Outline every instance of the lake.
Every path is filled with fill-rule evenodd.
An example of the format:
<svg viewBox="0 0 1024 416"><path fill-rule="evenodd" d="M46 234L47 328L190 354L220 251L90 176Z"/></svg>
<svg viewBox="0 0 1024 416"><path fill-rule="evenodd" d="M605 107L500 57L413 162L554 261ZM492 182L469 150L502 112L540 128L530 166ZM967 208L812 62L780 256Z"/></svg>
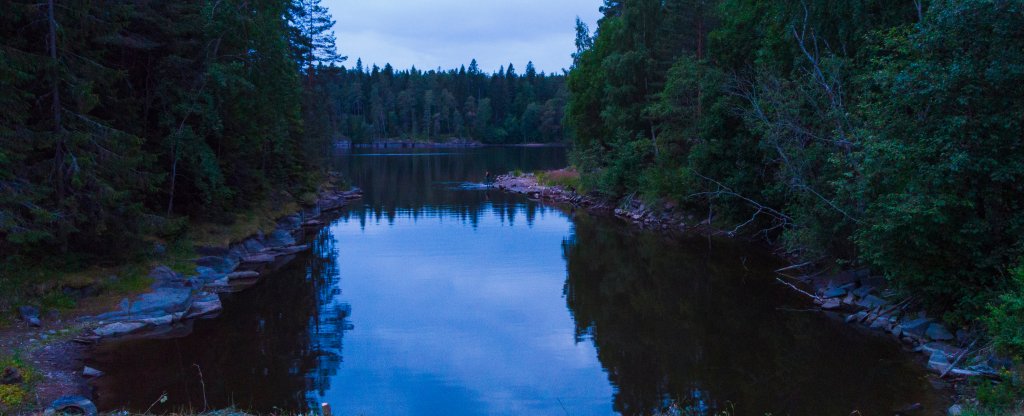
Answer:
<svg viewBox="0 0 1024 416"><path fill-rule="evenodd" d="M223 295L224 311L217 319L196 322L190 335L179 338L105 343L97 346L88 363L108 373L93 383L100 408L165 411L233 406L265 413L309 410L327 401L337 415L575 415L638 414L713 415L723 411L738 415L889 415L916 402L925 405L922 414L944 414L943 398L928 383L922 368L892 340L865 334L811 309L813 305L776 281L772 271L781 265L763 247L703 237L672 237L638 230L614 220L556 208L480 186L492 174L560 168L568 162L563 148L486 147L465 149L362 149L338 153L338 169L366 194L309 240L314 248L247 291Z"/></svg>

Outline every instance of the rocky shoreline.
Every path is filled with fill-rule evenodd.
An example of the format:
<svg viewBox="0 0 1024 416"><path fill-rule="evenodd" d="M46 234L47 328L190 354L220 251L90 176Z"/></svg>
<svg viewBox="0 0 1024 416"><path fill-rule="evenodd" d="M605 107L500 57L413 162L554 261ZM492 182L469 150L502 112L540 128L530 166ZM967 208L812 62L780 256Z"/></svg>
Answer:
<svg viewBox="0 0 1024 416"><path fill-rule="evenodd" d="M201 247L197 249L200 256L194 260L196 274L182 275L161 264L148 273L154 282L150 291L129 299L123 299L115 310L70 321L41 322L38 311L28 308L21 310L23 324L0 334L0 345L13 349L12 345L41 343L28 357L42 376L36 387L38 408L50 403L50 411L63 403L87 403L91 393L87 380L104 375L102 371L84 366L83 360L91 345L106 341L140 338L173 338L189 335L195 320L216 318L223 309L219 294L245 290L259 282L262 277L286 265L300 253L308 250L310 246L299 243L307 232L315 232L329 223L324 217L362 197L361 190L354 188L347 191L328 190L320 194L315 205L278 220L275 229L268 233L259 233L227 247Z"/></svg>
<svg viewBox="0 0 1024 416"><path fill-rule="evenodd" d="M906 350L923 354L923 364L940 379L935 384L964 381L969 377L999 377L999 371L1011 369L1012 362L977 345L980 334L961 329L955 331L948 328L939 320L926 314L913 298L898 298L896 292L889 289L886 280L864 269L845 272L833 275L816 275L812 272L802 273L803 269L810 269L814 264L802 264L777 270L779 282L807 296L825 313L835 318L888 337L904 345ZM634 199L613 201L590 195L582 195L570 189L541 185L533 174L518 175L507 174L496 177L493 186L499 190L519 194L547 203L584 209L598 214L611 215L643 228L671 232L683 232L734 237L732 233L713 228L707 219L701 220L670 203L654 207ZM956 414L961 408L959 404L950 409L949 414Z"/></svg>

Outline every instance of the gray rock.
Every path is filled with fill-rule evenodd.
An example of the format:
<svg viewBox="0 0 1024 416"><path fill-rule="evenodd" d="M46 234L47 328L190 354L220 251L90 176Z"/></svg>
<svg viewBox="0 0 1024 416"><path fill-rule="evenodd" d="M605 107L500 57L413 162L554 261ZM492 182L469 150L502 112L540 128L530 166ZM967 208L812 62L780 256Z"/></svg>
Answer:
<svg viewBox="0 0 1024 416"><path fill-rule="evenodd" d="M255 239L248 239L243 242L243 245L248 253L258 253L262 251L265 247L265 246Z"/></svg>
<svg viewBox="0 0 1024 416"><path fill-rule="evenodd" d="M82 371L82 376L89 378L94 378L103 376L105 373L97 369L87 366L86 365Z"/></svg>
<svg viewBox="0 0 1024 416"><path fill-rule="evenodd" d="M937 323L932 323L927 329L925 335L929 338L935 340L942 341L946 341L955 339L955 337L944 325Z"/></svg>
<svg viewBox="0 0 1024 416"><path fill-rule="evenodd" d="M876 296L872 295L868 295L863 298L857 301L856 304L862 307L871 309L872 308L876 308L887 304L888 302Z"/></svg>
<svg viewBox="0 0 1024 416"><path fill-rule="evenodd" d="M183 311L187 308L191 297L191 289L187 288L158 288L152 292L146 293L129 302L128 308L124 310L129 316L148 315L146 314L160 315Z"/></svg>
<svg viewBox="0 0 1024 416"><path fill-rule="evenodd" d="M882 330L888 329L890 323L888 317L883 316L876 319L871 323L870 327L871 329Z"/></svg>
<svg viewBox="0 0 1024 416"><path fill-rule="evenodd" d="M958 404L954 404L948 409L947 414L949 416L960 416L963 414L963 410L962 406Z"/></svg>
<svg viewBox="0 0 1024 416"><path fill-rule="evenodd" d="M37 327L41 326L41 322L39 316L40 313L38 308L31 306L19 306L19 312L22 320L28 323L30 326Z"/></svg>
<svg viewBox="0 0 1024 416"><path fill-rule="evenodd" d="M861 311L850 315L846 318L846 323L858 322L866 317L869 314L865 311Z"/></svg>
<svg viewBox="0 0 1024 416"><path fill-rule="evenodd" d="M223 310L221 301L218 295L213 293L203 293L198 295L187 312L184 316L186 318L192 318L211 317Z"/></svg>
<svg viewBox="0 0 1024 416"><path fill-rule="evenodd" d="M929 369L941 373L947 370L950 365L950 361L949 356L945 353L941 351L936 350L931 353L929 360L927 365Z"/></svg>
<svg viewBox="0 0 1024 416"><path fill-rule="evenodd" d="M844 288L834 287L836 288L831 288L825 291L822 296L825 298L837 298L845 296L847 292Z"/></svg>
<svg viewBox="0 0 1024 416"><path fill-rule="evenodd" d="M253 279L259 277L261 273L254 271L239 271L230 273L226 276L228 280L236 280Z"/></svg>
<svg viewBox="0 0 1024 416"><path fill-rule="evenodd" d="M861 287L856 289L852 291L853 295L857 297L864 297L866 296L875 290L875 288L871 286L863 286Z"/></svg>
<svg viewBox="0 0 1024 416"><path fill-rule="evenodd" d="M229 252L225 251L225 255L221 256L212 256L202 257L194 260L195 264L200 267L205 267L213 270L219 273L227 273L237 267L237 256L230 256Z"/></svg>
<svg viewBox="0 0 1024 416"><path fill-rule="evenodd" d="M151 270L149 274L150 278L154 279L155 285L159 286L172 285L183 282L185 278L166 266L160 265Z"/></svg>
<svg viewBox="0 0 1024 416"><path fill-rule="evenodd" d="M96 406L89 400L80 396L64 396L54 401L49 407L48 405L43 414L47 416L65 414L71 414L87 416L96 416L98 413Z"/></svg>
<svg viewBox="0 0 1024 416"><path fill-rule="evenodd" d="M842 306L841 300L837 299L827 299L822 303L821 307L822 309L829 310L836 309Z"/></svg>
<svg viewBox="0 0 1024 416"><path fill-rule="evenodd" d="M932 321L931 319L927 318L922 318L913 320L909 321L906 321L901 324L905 333L908 333L919 337L923 336Z"/></svg>
<svg viewBox="0 0 1024 416"><path fill-rule="evenodd" d="M139 322L114 322L116 323L107 324L93 330L96 335L104 338L121 336L129 334L145 327L146 327L146 324Z"/></svg>
<svg viewBox="0 0 1024 416"><path fill-rule="evenodd" d="M271 263L275 261L275 257L271 255L263 254L253 255L247 256L242 258L241 262L244 263L252 264L267 263Z"/></svg>

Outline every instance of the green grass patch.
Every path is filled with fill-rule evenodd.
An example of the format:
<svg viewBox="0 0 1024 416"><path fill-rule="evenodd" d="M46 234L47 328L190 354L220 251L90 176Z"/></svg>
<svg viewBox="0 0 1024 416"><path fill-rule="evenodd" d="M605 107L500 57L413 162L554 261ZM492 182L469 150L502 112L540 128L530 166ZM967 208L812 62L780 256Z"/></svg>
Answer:
<svg viewBox="0 0 1024 416"><path fill-rule="evenodd" d="M541 171L535 172L535 177L537 178L538 184L546 186L557 186L569 190L573 190L579 193L585 193L584 186L579 174L575 169L570 168L548 171Z"/></svg>
<svg viewBox="0 0 1024 416"><path fill-rule="evenodd" d="M33 404L32 400L34 388L36 384L41 378L37 370L22 359L19 352L7 353L0 352L0 372L8 370L13 370L20 374L21 381L14 384L0 385L0 414L17 413L25 410Z"/></svg>

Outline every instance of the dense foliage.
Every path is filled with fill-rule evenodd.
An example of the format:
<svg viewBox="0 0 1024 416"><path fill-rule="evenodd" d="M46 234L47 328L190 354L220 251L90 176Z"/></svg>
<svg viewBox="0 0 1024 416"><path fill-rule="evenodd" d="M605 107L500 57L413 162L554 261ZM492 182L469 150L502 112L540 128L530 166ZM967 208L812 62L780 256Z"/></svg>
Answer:
<svg viewBox="0 0 1024 416"><path fill-rule="evenodd" d="M565 139L562 127L563 109L566 101L563 75L549 75L536 71L532 63L528 63L522 76L517 73L513 63L493 74L482 73L474 59L467 68L422 71L414 68L398 72L392 66L365 68L359 60L354 68L336 67L320 67L316 73L316 88L325 99L321 108L313 109L319 114L317 128L320 134L344 138L357 143L385 139L444 141L452 139L472 140L490 143L560 142Z"/></svg>
<svg viewBox="0 0 1024 416"><path fill-rule="evenodd" d="M195 2L105 0L77 2L11 0L4 4L0 19L0 252L5 262L34 251L55 250L108 257L113 253L133 252L141 236L159 234L184 218L216 220L260 201L274 189L314 184L311 166L303 150L311 139L303 134L302 101L301 69L337 60L321 51L334 48L330 17L316 1L275 0Z"/></svg>
<svg viewBox="0 0 1024 416"><path fill-rule="evenodd" d="M616 197L636 192L650 199L665 198L699 212L710 212L720 226L779 240L794 255L817 261L832 259L840 267L869 266L916 293L933 309L957 312L949 317L963 319L985 312L1001 293L1017 285L1011 271L1021 254L1024 196L1024 2L1013 0L878 1L630 0L606 0L595 35L578 26L576 63L568 76L567 128L574 132L575 161L589 187ZM1012 302L1001 310L1020 311Z"/></svg>

